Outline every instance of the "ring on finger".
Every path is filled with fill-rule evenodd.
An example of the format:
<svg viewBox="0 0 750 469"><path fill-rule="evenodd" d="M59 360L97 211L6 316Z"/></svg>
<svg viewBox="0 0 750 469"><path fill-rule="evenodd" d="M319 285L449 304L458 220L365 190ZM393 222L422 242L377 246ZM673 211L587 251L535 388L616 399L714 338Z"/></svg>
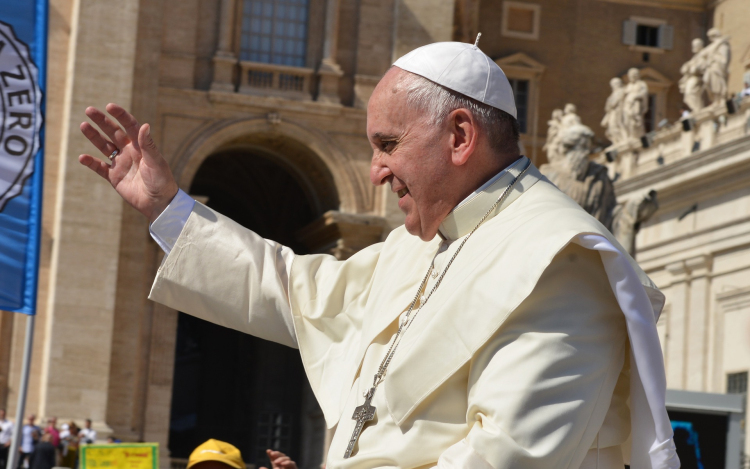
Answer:
<svg viewBox="0 0 750 469"><path fill-rule="evenodd" d="M119 149L116 148L111 154L110 156L109 154L109 159L112 160L119 154Z"/></svg>

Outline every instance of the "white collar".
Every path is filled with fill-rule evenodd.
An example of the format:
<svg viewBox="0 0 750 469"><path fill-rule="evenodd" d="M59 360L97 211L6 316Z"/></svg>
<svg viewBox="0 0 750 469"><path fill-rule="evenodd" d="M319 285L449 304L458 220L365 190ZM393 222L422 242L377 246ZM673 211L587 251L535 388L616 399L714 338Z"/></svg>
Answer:
<svg viewBox="0 0 750 469"><path fill-rule="evenodd" d="M507 167L481 186L454 208L442 222L438 230L438 234L442 239L451 241L468 234L514 180L531 162L525 156L521 156L518 160ZM498 207L491 216L495 215L507 205L507 199L502 207Z"/></svg>

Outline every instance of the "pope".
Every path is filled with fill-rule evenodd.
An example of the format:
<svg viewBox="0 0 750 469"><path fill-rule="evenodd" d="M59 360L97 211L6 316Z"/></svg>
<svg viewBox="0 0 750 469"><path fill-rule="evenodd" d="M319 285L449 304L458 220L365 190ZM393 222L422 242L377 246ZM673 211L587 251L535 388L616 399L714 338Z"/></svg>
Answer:
<svg viewBox="0 0 750 469"><path fill-rule="evenodd" d="M405 216L405 225L392 231L384 242L367 247L343 262L327 255L297 255L288 248L258 236L179 191L168 165L152 141L148 124L141 125L121 107L110 103L106 109L119 125L94 107L85 112L105 135L86 122L80 129L111 162L111 166L90 155L80 155L80 162L108 180L122 197L151 221L151 234L166 253L149 298L199 318L299 349L308 379L330 428L337 427L326 460L328 468L613 468L656 469L680 467L665 406L664 364L655 325L665 298L607 230L549 182L519 150L519 132L512 89L502 70L475 45L449 42L420 47L396 61L374 90L367 109L367 135L373 151L370 174L373 185L390 185Z"/></svg>

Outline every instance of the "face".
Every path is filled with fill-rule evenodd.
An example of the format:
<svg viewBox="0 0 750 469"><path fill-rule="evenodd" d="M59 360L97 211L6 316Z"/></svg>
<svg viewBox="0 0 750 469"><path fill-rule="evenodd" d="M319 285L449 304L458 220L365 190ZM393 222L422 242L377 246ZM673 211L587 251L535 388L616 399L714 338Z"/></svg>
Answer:
<svg viewBox="0 0 750 469"><path fill-rule="evenodd" d="M618 78L613 78L610 82L611 88L614 90L618 89L622 87L622 81Z"/></svg>
<svg viewBox="0 0 750 469"><path fill-rule="evenodd" d="M632 83L638 81L640 77L639 72L637 69L630 69L628 73L628 77L630 82Z"/></svg>
<svg viewBox="0 0 750 469"><path fill-rule="evenodd" d="M191 469L234 469L233 467L225 463L217 461L205 461L197 464L193 465Z"/></svg>
<svg viewBox="0 0 750 469"><path fill-rule="evenodd" d="M0 420L4 420L6 416L6 414L5 410L0 409Z"/></svg>
<svg viewBox="0 0 750 469"><path fill-rule="evenodd" d="M33 425L36 417L33 415L32 415L28 417L28 421L29 425Z"/></svg>
<svg viewBox="0 0 750 469"><path fill-rule="evenodd" d="M702 40L698 38L699 39L694 39L692 42L692 53L696 53L700 52L704 45Z"/></svg>
<svg viewBox="0 0 750 469"><path fill-rule="evenodd" d="M426 241L433 239L441 222L457 203L449 175L451 170L451 134L440 125L431 125L419 110L407 106L404 92L397 89L399 75L407 72L394 67L383 78L370 98L367 115L367 133L373 152L370 175L372 183L376 185L390 184L390 189L399 196L399 208L406 214L405 225L408 232Z"/></svg>

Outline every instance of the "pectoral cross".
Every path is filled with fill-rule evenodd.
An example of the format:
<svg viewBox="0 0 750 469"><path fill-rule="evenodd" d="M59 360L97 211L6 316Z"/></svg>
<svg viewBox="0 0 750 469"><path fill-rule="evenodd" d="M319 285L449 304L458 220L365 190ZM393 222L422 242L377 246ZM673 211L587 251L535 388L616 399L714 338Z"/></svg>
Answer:
<svg viewBox="0 0 750 469"><path fill-rule="evenodd" d="M376 387L372 387L365 395L365 402L361 405L355 408L355 410L352 419L358 421L353 432L345 453L344 458L349 458L360 435L366 422L374 420L376 408L370 405L372 399L375 393Z"/></svg>

